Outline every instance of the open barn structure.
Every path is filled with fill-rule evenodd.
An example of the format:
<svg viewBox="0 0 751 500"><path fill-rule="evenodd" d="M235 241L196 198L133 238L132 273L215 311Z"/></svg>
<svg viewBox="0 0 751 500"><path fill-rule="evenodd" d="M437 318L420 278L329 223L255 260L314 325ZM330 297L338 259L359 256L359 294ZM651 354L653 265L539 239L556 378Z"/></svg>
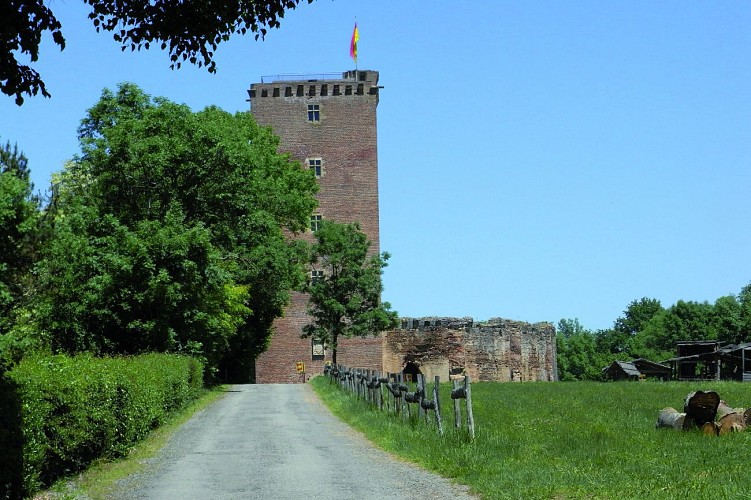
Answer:
<svg viewBox="0 0 751 500"><path fill-rule="evenodd" d="M718 341L682 341L677 343L677 356L666 361L670 365L673 379L686 381L701 380L736 380L746 382L751 382L751 342L725 345Z"/></svg>

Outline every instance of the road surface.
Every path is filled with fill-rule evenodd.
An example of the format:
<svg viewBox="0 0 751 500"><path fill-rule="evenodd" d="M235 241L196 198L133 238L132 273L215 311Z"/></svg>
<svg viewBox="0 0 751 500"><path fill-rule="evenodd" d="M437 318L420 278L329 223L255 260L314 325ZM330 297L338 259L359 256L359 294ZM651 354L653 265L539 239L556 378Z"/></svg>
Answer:
<svg viewBox="0 0 751 500"><path fill-rule="evenodd" d="M307 384L230 386L227 393L209 407L198 413L178 430L157 456L149 461L146 469L119 482L112 498L125 499L317 499L454 499L471 498L465 488L399 460L373 447L367 440L331 415Z"/></svg>

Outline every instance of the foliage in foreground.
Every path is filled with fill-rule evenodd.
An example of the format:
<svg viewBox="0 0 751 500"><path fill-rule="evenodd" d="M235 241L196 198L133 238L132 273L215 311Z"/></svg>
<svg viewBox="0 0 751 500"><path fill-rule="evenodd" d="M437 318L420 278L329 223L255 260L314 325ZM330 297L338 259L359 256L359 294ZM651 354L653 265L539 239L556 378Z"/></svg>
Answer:
<svg viewBox="0 0 751 500"><path fill-rule="evenodd" d="M644 382L600 383L593 382L559 383L475 383L472 388L477 436L473 443L451 430L443 437L438 436L434 425L411 425L377 410L372 409L319 376L312 381L313 387L335 414L359 430L384 449L470 487L484 498L595 498L599 499L744 498L751 489L751 480L746 469L751 457L751 433L740 433L714 438L698 433L654 429L659 410L668 406L682 408L684 396L695 390L715 390L733 407L751 407L751 385L734 382L670 383ZM441 386L444 426L451 429L453 416L448 383Z"/></svg>
<svg viewBox="0 0 751 500"><path fill-rule="evenodd" d="M90 352L102 355L138 354L145 352L175 352L199 357L206 362L208 374L214 373L220 363L247 362L266 348L274 318L281 315L289 297L289 290L299 287L304 277L303 266L306 255L299 242L291 241L284 235L307 229L317 187L313 174L277 152L278 140L269 129L258 126L249 113L230 114L212 106L198 112L161 98L153 98L133 84L121 84L115 92L106 89L82 121L79 132L82 154L57 177L47 216L53 229L38 266L38 293L33 316L46 335L52 351L69 353Z"/></svg>
<svg viewBox="0 0 751 500"><path fill-rule="evenodd" d="M88 355L73 357L62 356L28 357L0 380L0 424L0 497L14 498L32 494L60 477L82 470L95 459L122 456L136 442L200 394L203 386L202 365L194 359L176 355L150 354L131 358L94 358Z"/></svg>
<svg viewBox="0 0 751 500"><path fill-rule="evenodd" d="M286 11L294 9L301 0L275 0L232 2L152 2L97 0L82 0L93 8L88 16L97 32L112 31L114 40L121 44L122 49L140 50L158 46L163 50L168 50L172 68L179 68L183 62L205 66L210 73L217 72L213 56L218 44L229 39L233 33L244 35L248 32L255 33L255 39L263 38L269 28L278 28ZM0 19L4 20L0 27L0 91L15 98L16 104L21 105L24 100L23 94L51 97L40 74L23 59L29 58L32 63L37 61L43 33L49 32L53 41L62 51L66 46L60 22L44 0L15 0L0 3ZM17 54L23 55L19 62Z"/></svg>

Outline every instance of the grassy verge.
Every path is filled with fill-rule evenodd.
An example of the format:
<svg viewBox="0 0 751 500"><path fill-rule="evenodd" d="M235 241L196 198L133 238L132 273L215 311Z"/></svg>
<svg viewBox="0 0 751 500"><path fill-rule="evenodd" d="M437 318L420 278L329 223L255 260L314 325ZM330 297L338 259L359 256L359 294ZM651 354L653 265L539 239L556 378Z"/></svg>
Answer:
<svg viewBox="0 0 751 500"><path fill-rule="evenodd" d="M195 414L211 404L225 392L227 386L218 386L209 390L205 390L203 395L194 402L170 418L168 422L153 431L143 440L135 445L125 458L113 461L98 461L85 471L73 478L68 478L58 481L48 490L39 494L35 498L79 499L83 498L95 500L111 498L111 493L117 481L136 473L145 468L146 460L155 456L165 445L174 433Z"/></svg>
<svg viewBox="0 0 751 500"><path fill-rule="evenodd" d="M751 407L751 385L731 382L713 383L476 383L472 388L477 435L474 442L468 442L464 434L453 431L453 415L448 384L441 388L444 425L449 430L443 438L437 435L435 426L401 421L395 417L367 407L321 377L312 380L313 387L334 414L362 432L383 449L466 485L484 498L616 498L620 499L675 498L748 498L751 482L747 469L751 459L751 432L709 438L697 432L680 432L653 428L660 409L671 406L681 410L684 396L695 390L716 390L730 406Z"/></svg>

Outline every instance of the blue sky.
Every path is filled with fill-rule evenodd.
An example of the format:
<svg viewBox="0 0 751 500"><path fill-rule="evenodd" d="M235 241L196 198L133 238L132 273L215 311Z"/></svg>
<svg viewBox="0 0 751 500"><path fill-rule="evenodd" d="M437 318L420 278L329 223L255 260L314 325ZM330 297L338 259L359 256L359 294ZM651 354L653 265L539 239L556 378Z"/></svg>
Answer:
<svg viewBox="0 0 751 500"><path fill-rule="evenodd" d="M50 175L77 152L76 127L103 90L131 80L148 92L200 109L213 104L231 112L248 110L246 89L263 75L337 72L353 69L348 43L356 16L360 31L358 68L380 70L382 89L378 115L382 249L393 254L384 277L385 297L402 316L471 316L478 320L500 317L534 322L576 318L588 329L608 328L633 299L657 298L667 307L680 299L712 302L722 295L738 293L751 279L751 3L745 1L580 1L380 2L318 0L286 14L280 29L271 31L264 42L237 35L216 51L217 75L192 66L171 72L166 52L123 52L109 34L97 34L86 17L88 9L78 0L48 2L62 23L68 47L61 53L47 36L36 68L42 73L53 99L29 98L20 109L11 99L0 95L0 140L16 142L29 158L35 185L46 188Z"/></svg>

